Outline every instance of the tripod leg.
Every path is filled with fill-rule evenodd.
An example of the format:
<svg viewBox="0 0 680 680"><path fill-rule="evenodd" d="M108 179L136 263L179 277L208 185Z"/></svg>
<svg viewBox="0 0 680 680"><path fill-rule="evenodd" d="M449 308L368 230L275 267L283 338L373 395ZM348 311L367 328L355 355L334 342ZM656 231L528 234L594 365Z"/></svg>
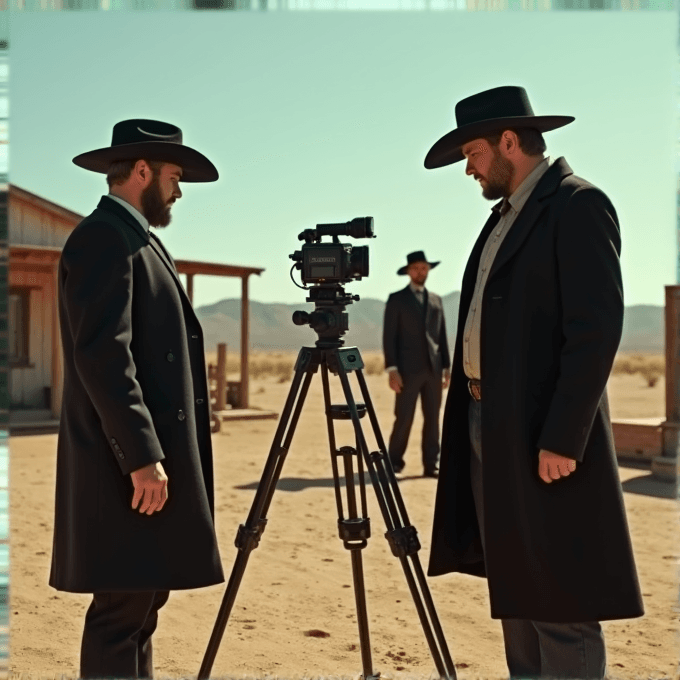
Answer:
<svg viewBox="0 0 680 680"><path fill-rule="evenodd" d="M419 561L416 564L416 574L420 588L425 594L425 606L411 569L411 565L406 558L416 556L420 546L415 528L409 524L405 507L392 469L384 449L384 443L361 369L364 365L360 359L357 363L358 349L353 347L351 359L355 364L349 370L356 370L359 382L372 425L381 449L379 453L371 455L368 449L349 382L348 375L348 368L343 361L342 353L348 353L350 348L337 349L335 362L359 445L367 465L388 530L386 536L394 555L400 559L434 662L441 677L456 679L455 666L451 658ZM431 624L428 614L434 620Z"/></svg>
<svg viewBox="0 0 680 680"><path fill-rule="evenodd" d="M385 454L386 448L379 426L363 371L359 370L356 375L360 388L374 432L379 449L383 453L382 458L383 467L386 472L386 478L384 485L388 484L387 479L390 479L390 486L393 491L404 526L410 525L405 505L396 479L394 475L389 457ZM434 630L448 668L455 668L446 643L445 638L426 580L418 555L414 552L411 556L416 574Z"/></svg>
<svg viewBox="0 0 680 680"><path fill-rule="evenodd" d="M313 374L318 364L318 349L302 348L298 356L294 376L284 408L276 431L259 485L245 525L240 525L235 542L238 552L198 676L198 680L207 680L209 676L234 603L251 551L257 547L267 521L266 516L274 492L306 397ZM305 378L300 390L303 374Z"/></svg>
<svg viewBox="0 0 680 680"><path fill-rule="evenodd" d="M362 551L367 544L366 540L370 532L370 522L365 516L365 492L362 492L362 504L363 516L359 517L354 482L353 456L357 454L357 450L347 446L337 451L331 409L330 394L327 364L321 363L322 382L335 489L338 512L338 528L345 547L350 551L362 663L364 680L372 680L380 675L373 675L373 670L363 568ZM339 474L336 458L342 454L346 483L348 518L344 517L342 498L340 491Z"/></svg>

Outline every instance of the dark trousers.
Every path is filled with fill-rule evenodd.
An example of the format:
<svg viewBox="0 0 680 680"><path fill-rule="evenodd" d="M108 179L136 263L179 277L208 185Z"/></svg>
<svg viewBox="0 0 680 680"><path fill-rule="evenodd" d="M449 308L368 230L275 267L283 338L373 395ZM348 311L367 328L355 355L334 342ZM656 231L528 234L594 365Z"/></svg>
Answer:
<svg viewBox="0 0 680 680"><path fill-rule="evenodd" d="M82 643L80 677L84 679L95 678L153 678L152 642L151 637L156 628L159 609L168 601L169 591L151 591L147 592L122 592L94 593L92 602L86 614Z"/></svg>
<svg viewBox="0 0 680 680"><path fill-rule="evenodd" d="M415 374L401 376L404 384L401 392L395 396L395 420L389 443L389 456L396 473L404 468L404 454L413 422L417 400L420 395L424 420L422 435L422 461L425 471L438 470L440 446L439 441L439 415L442 397L442 374L426 371Z"/></svg>
<svg viewBox="0 0 680 680"><path fill-rule="evenodd" d="M511 678L564 678L584 680L603 680L606 670L606 657L604 636L599 622L559 623L542 622L525 619L502 619L506 658ZM481 402L475 402L471 397L469 411L469 425L471 448L471 481L476 511L480 527L483 549L484 545L484 527L481 434Z"/></svg>

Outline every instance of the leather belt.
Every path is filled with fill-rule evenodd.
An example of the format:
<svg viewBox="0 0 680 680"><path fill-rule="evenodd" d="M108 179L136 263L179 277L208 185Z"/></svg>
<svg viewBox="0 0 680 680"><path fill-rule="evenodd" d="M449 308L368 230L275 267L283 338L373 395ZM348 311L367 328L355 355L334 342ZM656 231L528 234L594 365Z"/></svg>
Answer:
<svg viewBox="0 0 680 680"><path fill-rule="evenodd" d="M468 382L468 389L470 393L474 400L478 402L481 401L481 380L471 379Z"/></svg>

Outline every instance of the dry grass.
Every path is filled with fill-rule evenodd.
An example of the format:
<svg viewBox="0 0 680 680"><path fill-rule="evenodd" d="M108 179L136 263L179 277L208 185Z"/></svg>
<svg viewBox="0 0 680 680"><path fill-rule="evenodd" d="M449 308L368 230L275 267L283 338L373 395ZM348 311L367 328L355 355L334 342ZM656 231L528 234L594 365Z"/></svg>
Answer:
<svg viewBox="0 0 680 680"><path fill-rule="evenodd" d="M274 378L283 383L291 380L298 352L272 352L252 351L249 356L249 371L251 379ZM361 352L365 365L364 371L368 375L376 375L384 371L384 360L381 352ZM227 353L227 372L228 380L235 381L239 380L240 372L240 354L234 353ZM206 352L206 364L217 365L217 352Z"/></svg>
<svg viewBox="0 0 680 680"><path fill-rule="evenodd" d="M616 357L612 371L612 375L626 374L630 375L638 373L646 381L649 387L654 387L660 377L665 374L665 357L661 354L639 353L621 353Z"/></svg>
<svg viewBox="0 0 680 680"><path fill-rule="evenodd" d="M641 353L620 353L616 357L612 371L612 375L627 374L639 374L647 383L652 388L665 373L665 358L663 354ZM274 352L252 351L249 357L250 378L255 379L274 377L280 382L287 382L292 378L297 352ZM384 361L382 353L377 351L366 351L361 353L365 364L364 372L368 375L376 375L384 372ZM240 371L240 354L230 353L227 356L227 369L228 379L233 381L239 379ZM217 365L217 352L206 352L206 362Z"/></svg>

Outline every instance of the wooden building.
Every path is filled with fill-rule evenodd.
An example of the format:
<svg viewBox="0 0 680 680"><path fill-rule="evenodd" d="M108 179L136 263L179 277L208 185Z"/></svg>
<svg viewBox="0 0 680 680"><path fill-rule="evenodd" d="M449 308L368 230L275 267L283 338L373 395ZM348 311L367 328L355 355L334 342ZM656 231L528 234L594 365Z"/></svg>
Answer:
<svg viewBox="0 0 680 680"><path fill-rule="evenodd" d="M59 326L57 297L58 266L61 250L69 235L83 216L23 189L9 184L9 282L8 286L10 425L25 424L58 420L61 409L61 397L63 381L61 340ZM189 299L193 301L193 277L198 274L235 277L242 279L241 359L241 407L248 407L248 279L251 274L260 274L264 269L195 261L175 260L178 272L186 276L186 288Z"/></svg>

